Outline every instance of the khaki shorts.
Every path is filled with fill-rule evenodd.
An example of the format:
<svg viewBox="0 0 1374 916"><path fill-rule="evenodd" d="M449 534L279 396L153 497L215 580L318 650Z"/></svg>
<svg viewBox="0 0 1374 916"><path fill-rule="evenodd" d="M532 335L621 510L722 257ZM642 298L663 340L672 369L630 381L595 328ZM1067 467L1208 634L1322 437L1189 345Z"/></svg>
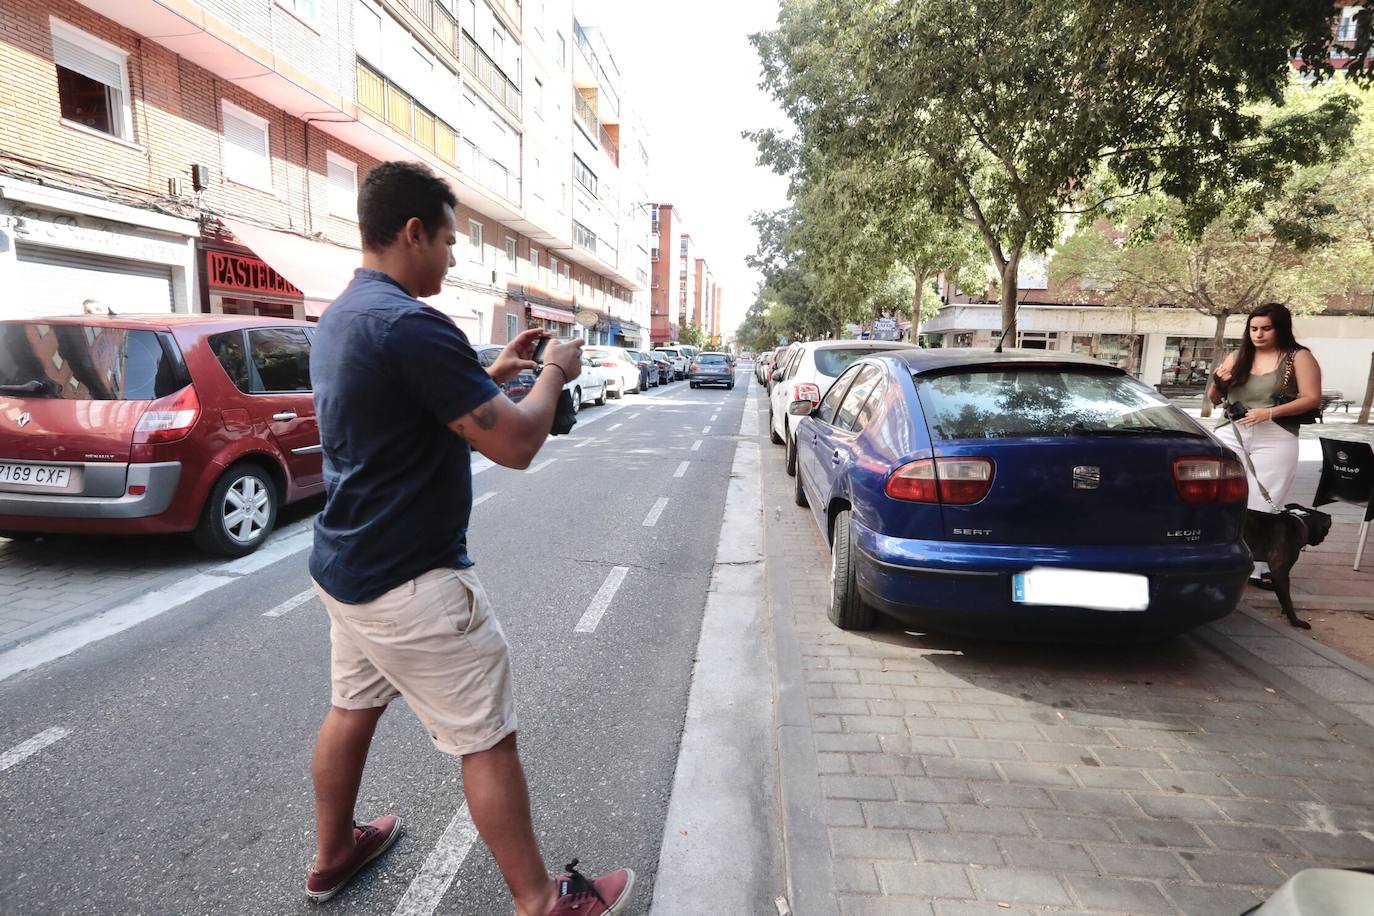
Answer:
<svg viewBox="0 0 1374 916"><path fill-rule="evenodd" d="M346 604L331 597L315 582L315 588L330 615L332 704L349 710L382 707L397 697L403 697L441 751L460 756L489 749L517 729L509 651L504 632L492 612L485 592L472 569L433 569L366 604Z"/></svg>

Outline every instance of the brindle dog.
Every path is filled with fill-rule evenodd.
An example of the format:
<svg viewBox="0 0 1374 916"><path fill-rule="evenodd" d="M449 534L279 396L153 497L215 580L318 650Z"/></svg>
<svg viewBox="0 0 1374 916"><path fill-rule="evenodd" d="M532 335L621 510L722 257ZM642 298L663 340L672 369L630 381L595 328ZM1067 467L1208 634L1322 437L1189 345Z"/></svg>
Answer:
<svg viewBox="0 0 1374 916"><path fill-rule="evenodd" d="M1288 621L1294 627L1310 630L1311 624L1297 616L1290 593L1290 573L1305 546L1316 546L1322 543L1330 531L1333 519L1329 514L1295 504L1288 504L1287 511L1281 514L1247 510L1243 536L1254 559L1268 564L1275 594Z"/></svg>

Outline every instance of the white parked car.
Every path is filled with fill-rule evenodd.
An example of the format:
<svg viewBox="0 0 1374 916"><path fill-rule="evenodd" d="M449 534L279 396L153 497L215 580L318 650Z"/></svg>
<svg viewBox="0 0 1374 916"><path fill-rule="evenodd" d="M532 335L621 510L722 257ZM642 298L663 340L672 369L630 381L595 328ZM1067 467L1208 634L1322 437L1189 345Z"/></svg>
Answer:
<svg viewBox="0 0 1374 916"><path fill-rule="evenodd" d="M622 397L626 393L638 393L640 389L640 375L638 363L624 348L604 345L585 346L583 351L601 371L605 378L607 391L612 398Z"/></svg>
<svg viewBox="0 0 1374 916"><path fill-rule="evenodd" d="M796 419L788 414L788 406L796 400L809 400L818 405L836 378L849 366L858 360L876 352L913 348L915 344L898 341L844 340L823 340L790 345L781 364L773 369L773 382L769 396L770 439L775 444L783 444L786 448L786 468L789 475L796 474L796 445L791 436Z"/></svg>
<svg viewBox="0 0 1374 916"><path fill-rule="evenodd" d="M582 370L578 376L565 384L564 388L572 393L574 408L578 412L585 404L602 405L606 403L608 387L605 376L594 360L584 353Z"/></svg>

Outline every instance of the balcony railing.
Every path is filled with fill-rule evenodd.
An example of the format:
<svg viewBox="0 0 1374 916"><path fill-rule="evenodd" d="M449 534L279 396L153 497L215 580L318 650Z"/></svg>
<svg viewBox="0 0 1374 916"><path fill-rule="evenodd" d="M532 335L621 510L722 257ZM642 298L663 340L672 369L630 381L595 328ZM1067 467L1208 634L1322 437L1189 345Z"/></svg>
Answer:
<svg viewBox="0 0 1374 916"><path fill-rule="evenodd" d="M618 145L603 126L598 125L600 142L603 149L615 165L619 167L619 158Z"/></svg>
<svg viewBox="0 0 1374 916"><path fill-rule="evenodd" d="M460 59L464 67L478 79L515 117L520 117L521 107L520 91L514 82L508 79L486 52L479 47L474 39L464 31L458 30L461 37Z"/></svg>
<svg viewBox="0 0 1374 916"><path fill-rule="evenodd" d="M431 113L400 88L360 60L357 63L357 99L360 107L388 124L399 133L414 141L423 148L434 153L442 162L456 166L456 130Z"/></svg>
<svg viewBox="0 0 1374 916"><path fill-rule="evenodd" d="M520 89L461 27L460 23L437 0L401 0L406 9L427 28L431 31L441 45L457 57L465 68L483 85L517 118L521 115ZM520 0L494 0L508 11L518 24L520 20Z"/></svg>
<svg viewBox="0 0 1374 916"><path fill-rule="evenodd" d="M594 109L588 100L580 93L574 90L575 113L591 136L597 136L602 129Z"/></svg>
<svg viewBox="0 0 1374 916"><path fill-rule="evenodd" d="M493 3L506 11L518 28L523 29L521 0L493 0Z"/></svg>

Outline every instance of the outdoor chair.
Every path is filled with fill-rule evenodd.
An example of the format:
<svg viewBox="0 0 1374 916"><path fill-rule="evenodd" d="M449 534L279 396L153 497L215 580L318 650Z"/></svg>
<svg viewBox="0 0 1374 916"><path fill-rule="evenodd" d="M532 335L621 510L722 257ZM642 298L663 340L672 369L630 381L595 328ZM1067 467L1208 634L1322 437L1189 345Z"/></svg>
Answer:
<svg viewBox="0 0 1374 916"><path fill-rule="evenodd" d="M1374 451L1369 443L1319 437L1323 456L1321 473L1313 504L1317 506L1338 501L1364 506L1365 510L1356 548L1353 569L1358 572L1374 511Z"/></svg>

